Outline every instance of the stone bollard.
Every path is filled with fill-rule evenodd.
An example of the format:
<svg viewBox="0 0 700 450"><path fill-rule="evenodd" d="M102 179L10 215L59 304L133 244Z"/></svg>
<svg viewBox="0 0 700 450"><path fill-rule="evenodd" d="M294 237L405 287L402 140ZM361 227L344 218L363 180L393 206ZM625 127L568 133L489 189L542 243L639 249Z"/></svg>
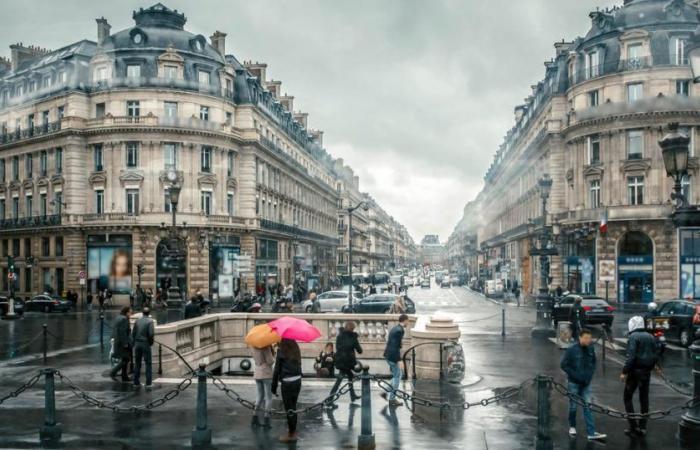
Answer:
<svg viewBox="0 0 700 450"><path fill-rule="evenodd" d="M211 444L212 432L208 427L207 420L207 378L206 365L202 363L199 365L199 369L196 373L198 380L197 403L197 419L196 427L192 432L191 442L193 447L200 446L206 446Z"/></svg>
<svg viewBox="0 0 700 450"><path fill-rule="evenodd" d="M550 434L550 381L548 377L539 374L536 379L537 385L537 433L535 441L535 450L553 450L553 443Z"/></svg>
<svg viewBox="0 0 700 450"><path fill-rule="evenodd" d="M361 377L362 382L361 417L361 433L358 437L358 450L372 450L376 448L375 437L372 431L371 391L370 386L371 377L369 374L369 366L364 365Z"/></svg>
<svg viewBox="0 0 700 450"><path fill-rule="evenodd" d="M450 340L457 341L461 334L457 325L453 322L452 318L433 315L423 329L412 328L411 332L412 344L415 348L416 355L415 362L415 372L418 379L424 380L428 379L433 380L440 380L443 372L443 359L440 344Z"/></svg>
<svg viewBox="0 0 700 450"><path fill-rule="evenodd" d="M45 414L44 423L40 430L40 439L41 443L55 443L61 440L62 430L59 424L56 423L55 398L55 383L54 378L55 370L51 368L42 369L42 373L45 377Z"/></svg>

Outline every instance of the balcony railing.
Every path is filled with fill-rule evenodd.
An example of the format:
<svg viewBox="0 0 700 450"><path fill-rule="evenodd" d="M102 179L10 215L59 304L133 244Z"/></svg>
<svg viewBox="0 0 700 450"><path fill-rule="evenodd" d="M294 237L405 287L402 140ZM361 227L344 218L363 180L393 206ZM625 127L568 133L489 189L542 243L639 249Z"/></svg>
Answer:
<svg viewBox="0 0 700 450"><path fill-rule="evenodd" d="M265 229L286 233L292 235L306 237L326 242L337 246L339 242L338 238L328 236L307 230L305 230L295 226L272 221L267 219L261 219L261 227Z"/></svg>
<svg viewBox="0 0 700 450"><path fill-rule="evenodd" d="M49 123L24 129L16 129L15 131L7 132L0 134L0 145L8 143L15 142L35 137L50 134L61 130L61 121L57 121L55 122Z"/></svg>
<svg viewBox="0 0 700 450"><path fill-rule="evenodd" d="M272 151L302 172L308 174L308 170L302 165L292 157L283 150L276 145L272 140L263 136L260 136L260 143L266 148Z"/></svg>
<svg viewBox="0 0 700 450"><path fill-rule="evenodd" d="M688 60L686 57L678 59L673 55L666 53L654 53L652 55L626 59L585 67L579 67L571 81L576 84L602 76L610 74L640 70L655 66L688 66Z"/></svg>
<svg viewBox="0 0 700 450"><path fill-rule="evenodd" d="M0 220L0 229L13 229L26 228L61 225L61 216L57 214L53 214L55 215L40 216L21 218L12 218Z"/></svg>

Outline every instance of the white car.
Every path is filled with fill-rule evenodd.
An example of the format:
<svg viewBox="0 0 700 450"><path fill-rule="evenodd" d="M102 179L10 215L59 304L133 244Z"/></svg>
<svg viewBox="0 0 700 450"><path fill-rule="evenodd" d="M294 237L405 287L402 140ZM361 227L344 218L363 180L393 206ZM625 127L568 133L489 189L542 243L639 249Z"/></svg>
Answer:
<svg viewBox="0 0 700 450"><path fill-rule="evenodd" d="M343 291L339 290L337 291L327 291L317 296L317 301L319 302L320 312L324 313L327 312L342 312L343 308L348 304L348 290ZM302 310L307 313L312 313L312 300L305 300L302 305ZM354 301L357 301L363 297L361 293L356 290L353 290L353 297Z"/></svg>

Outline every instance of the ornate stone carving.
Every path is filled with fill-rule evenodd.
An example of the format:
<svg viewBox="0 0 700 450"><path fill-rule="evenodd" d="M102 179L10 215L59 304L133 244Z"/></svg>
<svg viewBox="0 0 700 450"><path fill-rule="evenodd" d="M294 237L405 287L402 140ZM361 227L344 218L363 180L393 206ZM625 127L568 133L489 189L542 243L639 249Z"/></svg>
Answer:
<svg viewBox="0 0 700 450"><path fill-rule="evenodd" d="M123 187L126 184L137 184L141 185L143 181L144 177L141 171L133 170L122 170L119 177L120 182Z"/></svg>
<svg viewBox="0 0 700 450"><path fill-rule="evenodd" d="M648 157L643 159L624 160L621 165L621 170L624 172L643 172L646 174L651 167L651 161Z"/></svg>
<svg viewBox="0 0 700 450"><path fill-rule="evenodd" d="M591 177L595 177L602 178L604 171L602 163L595 163L593 164L584 166L583 173L584 177L588 178Z"/></svg>
<svg viewBox="0 0 700 450"><path fill-rule="evenodd" d="M217 179L216 176L210 173L200 173L197 180L200 187L204 186L208 186L215 187L217 183Z"/></svg>

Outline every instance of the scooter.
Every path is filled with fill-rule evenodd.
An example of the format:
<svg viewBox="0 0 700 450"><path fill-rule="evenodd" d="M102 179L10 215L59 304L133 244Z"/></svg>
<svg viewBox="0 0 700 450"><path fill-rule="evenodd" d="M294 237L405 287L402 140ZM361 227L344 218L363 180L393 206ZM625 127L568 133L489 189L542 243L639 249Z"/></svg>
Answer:
<svg viewBox="0 0 700 450"><path fill-rule="evenodd" d="M233 312L252 312L248 310L255 304L255 299L250 293L246 293L243 297L235 302L232 307L230 311Z"/></svg>
<svg viewBox="0 0 700 450"><path fill-rule="evenodd" d="M666 339L664 335L664 331L660 329L656 329L653 333L654 339L655 337L657 352L657 353L660 358L663 354L665 350L666 346Z"/></svg>
<svg viewBox="0 0 700 450"><path fill-rule="evenodd" d="M285 298L284 297L280 297L275 300L272 309L272 313L289 313L293 312L293 303Z"/></svg>

